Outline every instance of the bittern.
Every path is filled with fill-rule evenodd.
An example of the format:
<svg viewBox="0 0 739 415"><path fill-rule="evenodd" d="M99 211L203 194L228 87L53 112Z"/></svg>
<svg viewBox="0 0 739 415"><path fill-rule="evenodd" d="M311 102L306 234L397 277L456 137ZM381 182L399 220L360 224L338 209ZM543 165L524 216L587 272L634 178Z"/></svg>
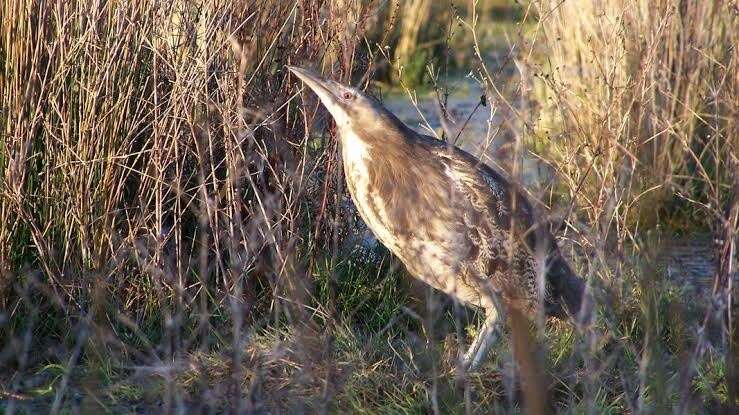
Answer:
<svg viewBox="0 0 739 415"><path fill-rule="evenodd" d="M395 255L412 275L466 305L485 309L485 319L482 328L464 356L463 365L469 369L477 369L494 342L497 322L508 304L523 304L532 313L541 304L547 314L562 317L576 315L580 310L584 288L584 281L577 277L561 254L545 218L537 216L525 196L502 175L468 153L446 142L417 133L404 124L378 101L356 88L321 78L309 70L290 66L289 70L314 91L335 121L340 144L347 187L360 216L381 243Z"/></svg>

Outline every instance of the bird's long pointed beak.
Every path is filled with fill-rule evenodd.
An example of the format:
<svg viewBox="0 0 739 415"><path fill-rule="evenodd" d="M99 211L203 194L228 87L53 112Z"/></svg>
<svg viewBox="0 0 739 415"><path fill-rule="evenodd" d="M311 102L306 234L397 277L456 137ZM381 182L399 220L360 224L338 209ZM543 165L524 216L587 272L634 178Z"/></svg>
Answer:
<svg viewBox="0 0 739 415"><path fill-rule="evenodd" d="M318 75L311 71L303 68L292 66L286 66L293 73L317 94L325 106L329 108L336 103L335 93L329 82L319 77Z"/></svg>

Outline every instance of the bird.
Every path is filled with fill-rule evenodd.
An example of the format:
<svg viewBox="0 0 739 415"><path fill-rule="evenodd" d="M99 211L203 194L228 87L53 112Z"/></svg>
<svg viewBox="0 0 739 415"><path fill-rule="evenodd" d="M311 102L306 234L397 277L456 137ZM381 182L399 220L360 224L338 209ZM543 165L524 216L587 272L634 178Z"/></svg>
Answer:
<svg viewBox="0 0 739 415"><path fill-rule="evenodd" d="M533 313L541 304L546 315L562 318L576 317L582 307L585 283L574 271L560 251L545 216L536 213L520 188L504 175L463 150L445 141L418 133L403 123L375 98L357 88L324 78L305 68L286 66L290 71L316 94L335 122L347 188L359 215L378 240L401 262L412 276L449 295L463 305L483 310L485 318L476 337L462 357L461 363L466 370L478 370L497 339L498 326L505 316L506 304L513 304Z"/></svg>

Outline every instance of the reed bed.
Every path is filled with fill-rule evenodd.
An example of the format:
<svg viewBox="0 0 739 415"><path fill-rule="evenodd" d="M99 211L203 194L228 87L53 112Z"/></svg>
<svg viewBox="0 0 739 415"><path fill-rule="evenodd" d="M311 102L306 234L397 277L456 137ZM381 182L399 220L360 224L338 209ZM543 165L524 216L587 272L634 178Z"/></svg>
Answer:
<svg viewBox="0 0 739 415"><path fill-rule="evenodd" d="M736 409L734 290L739 209L737 11L729 3L667 0L536 1L515 7L513 27L500 54L489 54L484 43L498 1L471 2L465 9L440 4L339 0L56 2L41 0L0 0L0 135L0 408L4 413L295 412L417 413L557 412L566 413L712 413ZM467 69L483 88L497 132L487 139L506 141L513 150L499 163L519 178L522 157L536 157L552 174L530 194L548 213L579 273L588 279L588 298L597 315L590 326L534 323L519 315L481 372L460 376L456 360L461 339L476 327L474 315L427 288L414 285L384 249L362 244L364 230L347 196L330 117L285 69L288 64L310 66L339 81L359 85L382 97L382 86L370 80L411 67L414 47L425 44L426 79L443 89L441 72L461 38L472 51L453 64ZM716 269L709 287L694 292L674 281L657 259L662 241L700 231L714 239ZM404 17L417 23L405 34Z"/></svg>

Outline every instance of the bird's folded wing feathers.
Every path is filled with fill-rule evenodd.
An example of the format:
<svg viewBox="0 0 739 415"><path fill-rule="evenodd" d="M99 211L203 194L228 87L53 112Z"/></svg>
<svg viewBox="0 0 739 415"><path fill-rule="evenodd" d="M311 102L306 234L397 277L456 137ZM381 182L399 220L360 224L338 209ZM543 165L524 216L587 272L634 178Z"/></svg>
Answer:
<svg viewBox="0 0 739 415"><path fill-rule="evenodd" d="M479 162L472 161L470 156L455 148L443 147L437 149L437 154L446 168L446 172L455 186L457 193L464 195L471 204L478 210L492 214L488 217L494 218L497 225L506 228L510 220L510 202L509 185L503 177Z"/></svg>

